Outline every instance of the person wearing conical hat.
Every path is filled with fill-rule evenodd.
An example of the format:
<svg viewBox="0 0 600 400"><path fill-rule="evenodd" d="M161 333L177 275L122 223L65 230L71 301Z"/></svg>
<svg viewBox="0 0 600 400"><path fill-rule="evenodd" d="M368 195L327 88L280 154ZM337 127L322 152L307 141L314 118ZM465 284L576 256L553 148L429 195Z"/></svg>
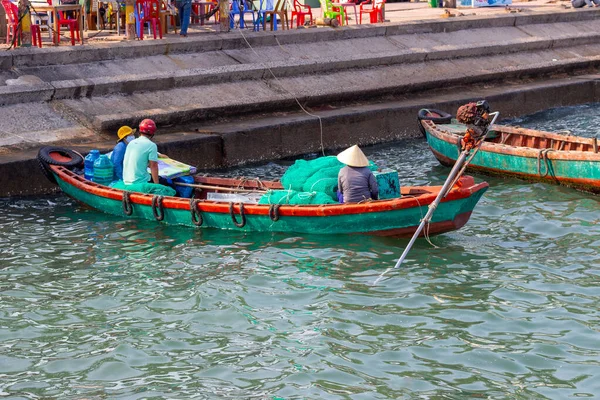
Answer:
<svg viewBox="0 0 600 400"><path fill-rule="evenodd" d="M379 189L374 175L368 167L369 161L357 144L347 149L337 155L337 160L347 165L341 169L338 175L338 199L343 203L359 202L372 199L374 200L378 199Z"/></svg>
<svg viewBox="0 0 600 400"><path fill-rule="evenodd" d="M123 180L123 164L126 148L128 143L135 138L134 133L132 128L128 126L122 126L118 131L117 135L118 137L117 143L112 152L111 157L111 162L113 163L114 169L113 180Z"/></svg>

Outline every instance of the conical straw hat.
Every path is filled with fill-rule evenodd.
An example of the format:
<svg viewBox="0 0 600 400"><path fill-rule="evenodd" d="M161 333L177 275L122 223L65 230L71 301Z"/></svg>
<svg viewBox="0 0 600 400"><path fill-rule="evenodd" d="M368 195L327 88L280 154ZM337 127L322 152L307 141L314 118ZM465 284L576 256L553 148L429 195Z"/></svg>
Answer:
<svg viewBox="0 0 600 400"><path fill-rule="evenodd" d="M354 167L365 167L369 165L369 161L360 148L356 145L355 145L343 151L337 155L337 159L341 162L349 166Z"/></svg>

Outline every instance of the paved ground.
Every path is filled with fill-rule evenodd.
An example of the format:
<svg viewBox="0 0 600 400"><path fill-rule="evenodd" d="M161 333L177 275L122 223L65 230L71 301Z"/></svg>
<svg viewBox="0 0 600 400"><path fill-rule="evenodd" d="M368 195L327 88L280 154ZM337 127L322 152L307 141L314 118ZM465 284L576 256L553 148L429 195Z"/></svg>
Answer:
<svg viewBox="0 0 600 400"><path fill-rule="evenodd" d="M472 8L468 7L448 8L431 8L427 2L406 2L388 3L385 7L385 17L387 22L405 22L433 20L443 18L459 18L467 16L485 16L524 13L528 14L553 11L573 10L568 0L534 0L532 1L515 1L508 9L504 7L494 7ZM84 32L85 44L119 41L124 41L124 35L119 35L114 31L88 31ZM219 32L219 25L208 23L203 26L196 24L190 25L189 37ZM352 9L349 8L350 27L355 26L357 22ZM170 31L165 37L180 40L187 40ZM48 36L44 33L42 38L44 46L51 46ZM63 35L61 45L69 45L70 36ZM3 41L0 45L0 49L7 49L8 46ZM320 27L316 29L330 29L326 27ZM251 27L251 19L247 17L248 21ZM318 8L315 14L319 14Z"/></svg>

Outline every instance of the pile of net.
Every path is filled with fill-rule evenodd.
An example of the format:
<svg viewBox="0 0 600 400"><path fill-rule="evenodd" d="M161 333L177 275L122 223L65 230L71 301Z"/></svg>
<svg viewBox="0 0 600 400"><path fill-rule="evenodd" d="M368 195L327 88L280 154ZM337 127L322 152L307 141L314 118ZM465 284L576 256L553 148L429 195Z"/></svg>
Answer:
<svg viewBox="0 0 600 400"><path fill-rule="evenodd" d="M273 190L263 195L257 204L276 204L297 205L304 204L302 205L317 204L333 204L338 202L333 200L332 198L324 193L318 192L302 192L290 190Z"/></svg>
<svg viewBox="0 0 600 400"><path fill-rule="evenodd" d="M287 170L281 179L281 182L285 190L270 191L261 197L258 204L288 204L292 205L321 204L331 204L338 203L337 196L337 180L339 172L345 165L339 161L335 156L328 156L308 161L304 160L298 160L292 165ZM378 168L374 163L370 162L369 168L375 172Z"/></svg>
<svg viewBox="0 0 600 400"><path fill-rule="evenodd" d="M159 184L149 183L143 183L127 185L121 180L113 182L109 185L113 188L127 191L136 192L147 194L154 194L162 196L176 196L176 190L170 187Z"/></svg>

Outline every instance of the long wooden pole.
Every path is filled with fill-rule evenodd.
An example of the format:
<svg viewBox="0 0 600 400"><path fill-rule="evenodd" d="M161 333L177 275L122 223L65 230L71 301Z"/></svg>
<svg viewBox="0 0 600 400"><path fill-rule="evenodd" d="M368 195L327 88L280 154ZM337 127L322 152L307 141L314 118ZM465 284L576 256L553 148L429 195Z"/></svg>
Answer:
<svg viewBox="0 0 600 400"><path fill-rule="evenodd" d="M408 245L393 268L397 268L401 265L418 236L421 232L425 224L430 221L434 212L442 199L454 185L454 184L464 172L468 164L473 157L467 158L473 149L469 149L462 151L451 171L437 197L428 207L428 212L421 222L417 230L411 239ZM487 125L485 133L479 140L478 144L475 148L473 155L476 153L487 135L489 131L489 127L495 122L499 114L498 112L489 115L494 115L492 121Z"/></svg>
<svg viewBox="0 0 600 400"><path fill-rule="evenodd" d="M412 246L424 227L431 219L441 200L452 187L451 184L455 178L459 177L459 171L462 167L470 151L471 150L466 150L461 153L438 195L434 201L429 205L427 214L425 215L416 231L402 254L393 268L398 268L402 263L410 250Z"/></svg>
<svg viewBox="0 0 600 400"><path fill-rule="evenodd" d="M206 189L225 191L234 192L242 192L263 193L267 193L267 191L263 190L250 189L238 188L233 188L218 186L207 185L201 184L191 184L179 182L174 182L173 184L178 186L193 187L193 188Z"/></svg>
<svg viewBox="0 0 600 400"><path fill-rule="evenodd" d="M427 213L423 219L400 257L393 268L397 268L402 264L415 241L420 234L424 227L431 219L442 198L444 198L449 191L465 170L472 157L467 160L467 157L473 149L468 149L461 152L455 163L442 188L433 202L429 205ZM489 131L489 127L493 125L499 115L499 112L495 112L489 115L495 116L485 129L485 134L481 136L477 145L475 148L476 153L487 135ZM375 280L374 284L377 284L387 272L389 272L392 268L388 268Z"/></svg>

